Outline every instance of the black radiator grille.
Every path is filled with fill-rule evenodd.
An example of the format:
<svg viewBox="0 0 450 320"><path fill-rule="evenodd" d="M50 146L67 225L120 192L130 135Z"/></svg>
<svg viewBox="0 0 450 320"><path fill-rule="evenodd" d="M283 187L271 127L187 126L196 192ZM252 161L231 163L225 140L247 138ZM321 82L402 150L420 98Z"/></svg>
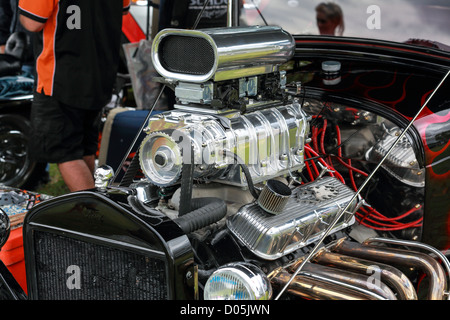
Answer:
<svg viewBox="0 0 450 320"><path fill-rule="evenodd" d="M166 264L162 259L98 244L83 241L47 232L35 231L35 256L38 299L65 300L160 300L168 299Z"/></svg>
<svg viewBox="0 0 450 320"><path fill-rule="evenodd" d="M176 73L198 75L204 75L211 71L214 66L215 59L213 47L205 38L180 36L173 35L165 38L161 41L159 51L158 53L161 64L166 70Z"/></svg>

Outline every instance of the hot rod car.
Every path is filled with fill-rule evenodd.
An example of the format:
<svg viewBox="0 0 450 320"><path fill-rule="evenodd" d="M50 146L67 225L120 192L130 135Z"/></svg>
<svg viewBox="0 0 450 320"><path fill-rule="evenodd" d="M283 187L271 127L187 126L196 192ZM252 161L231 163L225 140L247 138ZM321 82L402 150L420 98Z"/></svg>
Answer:
<svg viewBox="0 0 450 320"><path fill-rule="evenodd" d="M150 108L129 148L122 154L123 160L116 168L101 162L96 174L97 189L73 193L42 201L25 215L23 233L28 299L115 299L152 300L175 299L236 300L356 300L448 300L450 228L450 125L449 80L450 53L427 41L401 43L376 39L306 35L293 35L280 27L268 25L202 29L164 29L153 38L151 57L162 89L172 89L176 99L173 109L156 113ZM3 276L2 296L24 297L11 277ZM108 143L109 153L114 151L114 140Z"/></svg>

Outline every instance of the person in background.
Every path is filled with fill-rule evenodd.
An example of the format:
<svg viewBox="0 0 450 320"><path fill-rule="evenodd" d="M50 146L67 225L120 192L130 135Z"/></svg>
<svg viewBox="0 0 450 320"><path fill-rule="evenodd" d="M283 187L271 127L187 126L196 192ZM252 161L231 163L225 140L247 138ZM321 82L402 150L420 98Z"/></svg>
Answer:
<svg viewBox="0 0 450 320"><path fill-rule="evenodd" d="M159 21L158 30L162 30L166 28L189 29L197 29L223 27L227 27L227 17L228 1L224 0L210 1L205 5L206 0L160 0ZM168 98L168 108L173 109L175 102L175 96L173 90L166 88L165 94ZM238 2L243 6L243 1ZM200 20L198 18L199 14L201 14Z"/></svg>
<svg viewBox="0 0 450 320"><path fill-rule="evenodd" d="M209 1L202 12L206 0L162 0L160 6L159 25L159 29L170 28L192 29L193 28L197 29L221 27L227 27L227 18L228 0L223 0ZM196 26L195 26L199 13L203 13Z"/></svg>
<svg viewBox="0 0 450 320"><path fill-rule="evenodd" d="M340 6L335 3L331 2L321 3L315 8L316 12L316 19L318 28L321 35L335 35L342 36L344 32L345 28L343 11Z"/></svg>
<svg viewBox="0 0 450 320"><path fill-rule="evenodd" d="M128 12L131 0L19 0L20 23L28 30L37 34L37 40L35 49L36 67L35 91L31 113L31 138L29 142L29 152L32 159L38 162L56 163L66 184L71 192L93 188L94 184L93 172L95 168L95 155L98 144L98 119L103 107L110 101L118 67L121 42L122 15Z"/></svg>
<svg viewBox="0 0 450 320"><path fill-rule="evenodd" d="M5 51L5 45L7 40L11 33L11 22L13 14L12 12L10 0L0 0L0 54L3 54Z"/></svg>
<svg viewBox="0 0 450 320"><path fill-rule="evenodd" d="M20 37L25 37L26 41L25 42L26 47L23 56L23 62L27 67L27 71L31 70L33 66L34 62L34 57L32 49L32 34L25 29L23 27L18 20L18 0L0 0L0 54L5 54L5 47L7 42L14 33L20 34Z"/></svg>

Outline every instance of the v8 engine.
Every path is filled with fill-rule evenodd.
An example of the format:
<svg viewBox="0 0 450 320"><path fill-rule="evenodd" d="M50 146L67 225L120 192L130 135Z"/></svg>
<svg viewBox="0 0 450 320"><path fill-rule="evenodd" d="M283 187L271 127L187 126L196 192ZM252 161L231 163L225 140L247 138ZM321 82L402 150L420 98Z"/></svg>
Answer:
<svg viewBox="0 0 450 320"><path fill-rule="evenodd" d="M330 85L329 76L339 79L339 63L324 61L320 74L309 74L301 69L312 62L293 59L296 47L293 37L281 28L268 26L194 30L167 29L162 31L153 39L152 60L160 76L156 80L175 94L174 109L148 116L143 127L145 134L120 184L110 180L114 175L104 166L97 171L97 192L66 197L58 202L49 202L29 215L27 236L29 245L30 268L35 267L41 275L30 290L41 299L53 292L63 292L70 298L80 298L63 290L49 290L54 284L46 280L64 268L50 268L51 261L73 261L65 256L82 257L92 251L103 260L97 268L89 268L89 279L111 279L103 289L95 280L85 284L90 298L119 291L128 294L127 298L162 299L170 298L239 299L417 299L421 294L430 299L444 299L447 295L446 265L438 262L443 256L432 257L411 247L436 251L416 241L420 235L424 178L417 153L409 136L405 137L381 168L368 192L361 193L358 188L380 159L384 157L400 129L399 123L360 104L354 105L328 98L306 87L303 82L314 76L324 77L324 86ZM405 207L409 207L408 222L385 233L365 226L376 218L397 227ZM418 270L426 274L429 283L420 292L411 284L418 279ZM67 244L72 249L60 251L60 244ZM87 222L81 222L75 213L79 211ZM60 210L68 213L54 219ZM384 210L391 214L386 217L378 212ZM89 262L76 262L86 268ZM64 259L54 256L59 251ZM380 281L370 281L376 275Z"/></svg>
<svg viewBox="0 0 450 320"><path fill-rule="evenodd" d="M245 204L227 220L227 227L233 236L255 255L268 260L275 260L316 241L345 206L352 201L348 214L341 218L332 231L343 230L355 222L351 214L358 208L358 200L351 199L354 192L334 177L326 177L295 189L290 185L305 166L305 146L309 137L311 116L305 112L299 98L288 94L286 87L286 72L280 69L281 65L291 59L295 45L292 38L281 29L272 27L259 27L230 30L183 31L177 30L161 32L154 42L153 59L157 69L165 78L165 82L173 84L177 102L174 111L165 112L150 118L146 130L147 134L139 149L140 166L149 182L153 185L166 188L180 186L179 197L171 198L171 203L178 208L192 197L189 185L203 195L209 193L201 186L218 185L216 192L221 189L220 185L228 185L242 189L244 193L250 193L256 202L249 203L241 197L226 201ZM197 61L184 55L186 45L195 42L202 43L192 55L201 58ZM204 52L195 52L204 49L211 57L204 58ZM206 68L204 59L211 63Z"/></svg>

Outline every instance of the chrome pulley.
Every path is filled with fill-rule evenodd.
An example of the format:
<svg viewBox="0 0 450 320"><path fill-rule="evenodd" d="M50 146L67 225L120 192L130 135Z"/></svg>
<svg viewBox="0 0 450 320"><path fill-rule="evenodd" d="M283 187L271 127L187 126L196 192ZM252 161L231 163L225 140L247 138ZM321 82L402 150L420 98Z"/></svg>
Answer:
<svg viewBox="0 0 450 320"><path fill-rule="evenodd" d="M167 134L162 132L152 132L144 139L140 147L140 164L144 174L152 183L158 186L168 186L177 182L180 176L183 164L181 151L174 139Z"/></svg>

